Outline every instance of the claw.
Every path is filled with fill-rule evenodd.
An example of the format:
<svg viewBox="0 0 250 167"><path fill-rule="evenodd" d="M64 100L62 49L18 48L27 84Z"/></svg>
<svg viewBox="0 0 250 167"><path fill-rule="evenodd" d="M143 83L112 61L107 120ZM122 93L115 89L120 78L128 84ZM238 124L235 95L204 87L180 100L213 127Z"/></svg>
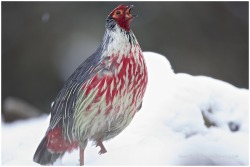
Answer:
<svg viewBox="0 0 250 167"><path fill-rule="evenodd" d="M97 140L96 147L99 146L100 146L101 150L99 152L100 155L106 153L107 151L103 144L101 140Z"/></svg>
<svg viewBox="0 0 250 167"><path fill-rule="evenodd" d="M104 149L101 148L100 152L99 150L99 155L106 153L107 151L104 147Z"/></svg>

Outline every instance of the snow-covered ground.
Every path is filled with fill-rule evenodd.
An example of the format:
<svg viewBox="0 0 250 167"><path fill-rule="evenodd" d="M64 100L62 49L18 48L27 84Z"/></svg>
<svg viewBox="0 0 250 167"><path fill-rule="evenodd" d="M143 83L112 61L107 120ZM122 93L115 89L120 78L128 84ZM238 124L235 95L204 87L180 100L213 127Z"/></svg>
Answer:
<svg viewBox="0 0 250 167"><path fill-rule="evenodd" d="M202 76L192 76L187 74L175 73L167 59L161 55L150 52L144 52L149 74L149 81L142 108L136 115L129 127L123 131L120 135L104 144L108 151L106 154L100 155L98 153L99 149L89 144L86 149L85 154L85 164L88 165L249 165L248 120L248 97L248 90L237 88L225 82L208 77ZM11 124L2 123L1 165L37 165L32 160L33 155L48 126L49 122L48 116L43 116L39 118L16 122ZM62 165L79 165L78 149L69 154L66 154L62 160Z"/></svg>

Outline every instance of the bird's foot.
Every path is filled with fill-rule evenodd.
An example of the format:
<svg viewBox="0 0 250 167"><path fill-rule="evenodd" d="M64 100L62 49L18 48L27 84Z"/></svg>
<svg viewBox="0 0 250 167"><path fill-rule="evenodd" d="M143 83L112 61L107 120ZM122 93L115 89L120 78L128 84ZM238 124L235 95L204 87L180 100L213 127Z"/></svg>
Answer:
<svg viewBox="0 0 250 167"><path fill-rule="evenodd" d="M98 145L101 149L99 152L99 154L103 154L107 152L107 151L103 144L101 140L98 140L96 144L96 148Z"/></svg>
<svg viewBox="0 0 250 167"><path fill-rule="evenodd" d="M101 150L99 152L100 155L106 153L108 151L104 148L103 150L101 147Z"/></svg>
<svg viewBox="0 0 250 167"><path fill-rule="evenodd" d="M84 149L80 147L80 166L83 166L84 164Z"/></svg>

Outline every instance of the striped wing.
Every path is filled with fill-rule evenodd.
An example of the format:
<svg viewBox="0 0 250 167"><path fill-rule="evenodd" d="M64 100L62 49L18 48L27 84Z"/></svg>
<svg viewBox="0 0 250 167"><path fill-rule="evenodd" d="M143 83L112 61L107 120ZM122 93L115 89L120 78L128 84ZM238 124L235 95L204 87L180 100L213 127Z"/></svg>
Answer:
<svg viewBox="0 0 250 167"><path fill-rule="evenodd" d="M82 85L94 75L98 72L99 68L101 68L100 64L101 52L99 47L97 51L84 61L74 72L68 79L59 93L54 102L52 106L52 109L50 123L48 130L53 129L57 126L63 127L63 131L64 137L66 133L68 137L68 139L72 139L69 132L68 131L72 129L73 121L74 110L79 90L80 90Z"/></svg>

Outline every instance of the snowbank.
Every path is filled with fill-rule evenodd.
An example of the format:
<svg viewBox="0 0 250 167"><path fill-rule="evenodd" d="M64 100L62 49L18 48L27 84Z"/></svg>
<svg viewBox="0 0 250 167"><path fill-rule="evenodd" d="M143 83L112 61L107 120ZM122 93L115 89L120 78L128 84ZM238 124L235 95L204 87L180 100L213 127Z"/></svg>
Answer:
<svg viewBox="0 0 250 167"><path fill-rule="evenodd" d="M149 81L142 108L136 115L129 127L123 131L120 135L104 144L108 151L106 154L98 155L99 148L88 145L85 153L86 157L85 161L86 165L248 165L248 100L248 90L237 88L225 82L204 76L193 76L186 74L175 74L170 64L166 58L161 55L150 52L144 52L149 74ZM12 124L6 124L2 123L2 165L37 165L32 160L33 154L38 144L42 138L45 132L49 122L48 116L43 116L37 119L31 119L27 121L19 121ZM62 160L62 165L78 165L78 151L76 150L70 154L66 154Z"/></svg>

